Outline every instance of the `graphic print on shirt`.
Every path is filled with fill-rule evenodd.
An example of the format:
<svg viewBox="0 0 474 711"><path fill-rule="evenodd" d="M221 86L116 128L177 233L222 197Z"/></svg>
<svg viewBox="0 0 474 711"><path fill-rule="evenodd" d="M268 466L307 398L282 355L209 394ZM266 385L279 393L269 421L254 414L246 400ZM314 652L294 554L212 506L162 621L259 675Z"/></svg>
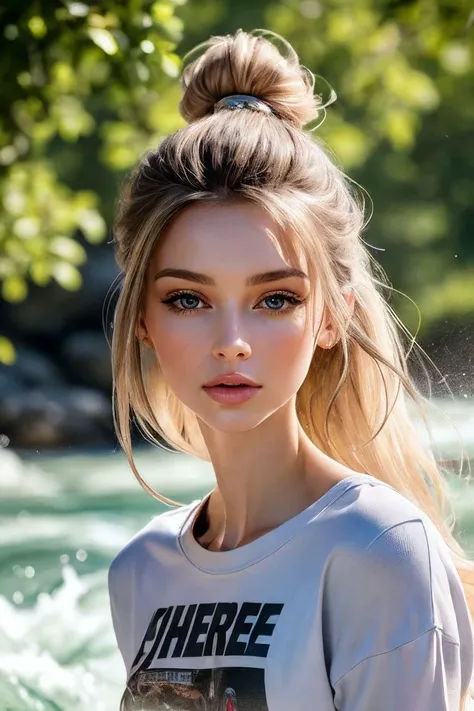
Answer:
<svg viewBox="0 0 474 711"><path fill-rule="evenodd" d="M266 659L269 651L272 637L283 607L281 603L235 602L216 602L173 606L156 610L150 622L132 666L131 674L121 701L120 711L192 711L268 711L265 689L264 667L246 666L246 658ZM193 657L209 658L208 668L168 667L166 659L184 659ZM212 667L212 660L216 657L241 657L242 662L237 666Z"/></svg>

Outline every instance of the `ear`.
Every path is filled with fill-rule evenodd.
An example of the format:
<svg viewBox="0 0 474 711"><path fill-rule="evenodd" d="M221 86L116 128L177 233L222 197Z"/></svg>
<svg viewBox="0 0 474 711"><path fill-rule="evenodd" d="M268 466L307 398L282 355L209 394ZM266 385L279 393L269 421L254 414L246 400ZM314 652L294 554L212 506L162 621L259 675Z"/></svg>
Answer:
<svg viewBox="0 0 474 711"><path fill-rule="evenodd" d="M353 290L351 289L346 291L343 291L342 294L346 301L349 311L350 314L349 321L352 317L354 312L355 300L355 295Z"/></svg>
<svg viewBox="0 0 474 711"><path fill-rule="evenodd" d="M142 313L140 315L137 322L136 331L136 336L143 345L148 348L154 349L153 343L149 337L144 318Z"/></svg>
<svg viewBox="0 0 474 711"><path fill-rule="evenodd" d="M340 337L337 333L334 323L332 322L331 315L327 307L326 306L324 313L322 324L316 345L324 349L331 349L339 341ZM348 321L351 319L354 311L355 299L355 295L352 290L341 293L346 301L349 311L349 316Z"/></svg>

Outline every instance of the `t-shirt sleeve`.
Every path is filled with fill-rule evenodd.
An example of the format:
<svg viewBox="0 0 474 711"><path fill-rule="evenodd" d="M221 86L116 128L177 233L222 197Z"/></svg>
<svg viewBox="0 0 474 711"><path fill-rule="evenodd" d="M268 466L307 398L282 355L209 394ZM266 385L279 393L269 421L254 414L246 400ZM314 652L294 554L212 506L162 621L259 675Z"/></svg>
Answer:
<svg viewBox="0 0 474 711"><path fill-rule="evenodd" d="M108 572L108 588L110 609L113 626L118 648L123 660L126 674L128 674L131 663L132 647L133 640L131 627L132 621L132 599L131 578L130 571L125 567L121 554L112 563Z"/></svg>
<svg viewBox="0 0 474 711"><path fill-rule="evenodd" d="M415 639L392 650L366 658L336 681L335 688L334 704L337 711L407 711L459 711L461 692L460 645L445 637L440 628L433 628Z"/></svg>
<svg viewBox="0 0 474 711"><path fill-rule="evenodd" d="M322 623L325 659L337 711L413 711L459 711L460 698L470 683L473 667L472 633L467 605L460 579L439 546L445 545L442 539L428 538L423 520L415 519L397 524L382 532L366 547L357 544L357 534L353 543L335 551L328 563L323 586Z"/></svg>

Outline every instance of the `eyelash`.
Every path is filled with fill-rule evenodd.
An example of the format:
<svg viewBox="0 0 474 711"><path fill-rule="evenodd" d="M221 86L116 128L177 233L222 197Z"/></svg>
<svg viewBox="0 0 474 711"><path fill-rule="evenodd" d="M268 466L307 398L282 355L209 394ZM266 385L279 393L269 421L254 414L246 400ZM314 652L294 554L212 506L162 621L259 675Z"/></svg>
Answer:
<svg viewBox="0 0 474 711"><path fill-rule="evenodd" d="M176 307L174 303L187 296L190 296L203 301L202 297L192 291L184 290L174 292L166 299L161 301L173 312L185 315L197 311L204 310L202 309L195 308L189 309ZM281 291L277 291L264 296L258 303L274 296L280 296L286 299L291 305L288 309L273 309L269 308L263 309L273 314L277 314L286 313L299 304L300 304L304 301L291 292Z"/></svg>

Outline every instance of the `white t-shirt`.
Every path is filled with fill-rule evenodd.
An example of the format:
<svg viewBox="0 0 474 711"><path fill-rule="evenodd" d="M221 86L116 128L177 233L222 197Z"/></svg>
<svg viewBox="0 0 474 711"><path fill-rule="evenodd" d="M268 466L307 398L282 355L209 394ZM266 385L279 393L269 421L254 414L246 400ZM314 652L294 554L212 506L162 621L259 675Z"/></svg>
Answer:
<svg viewBox="0 0 474 711"><path fill-rule="evenodd" d="M339 482L304 511L247 545L224 552L208 551L197 542L191 529L201 500L156 516L115 557L109 571L109 592L114 629L126 670L126 686L120 707L125 710L202 709L209 711L442 711L458 711L460 697L470 683L474 662L473 634L464 591L445 542L430 519L414 504L388 485L371 476L357 473Z"/></svg>

